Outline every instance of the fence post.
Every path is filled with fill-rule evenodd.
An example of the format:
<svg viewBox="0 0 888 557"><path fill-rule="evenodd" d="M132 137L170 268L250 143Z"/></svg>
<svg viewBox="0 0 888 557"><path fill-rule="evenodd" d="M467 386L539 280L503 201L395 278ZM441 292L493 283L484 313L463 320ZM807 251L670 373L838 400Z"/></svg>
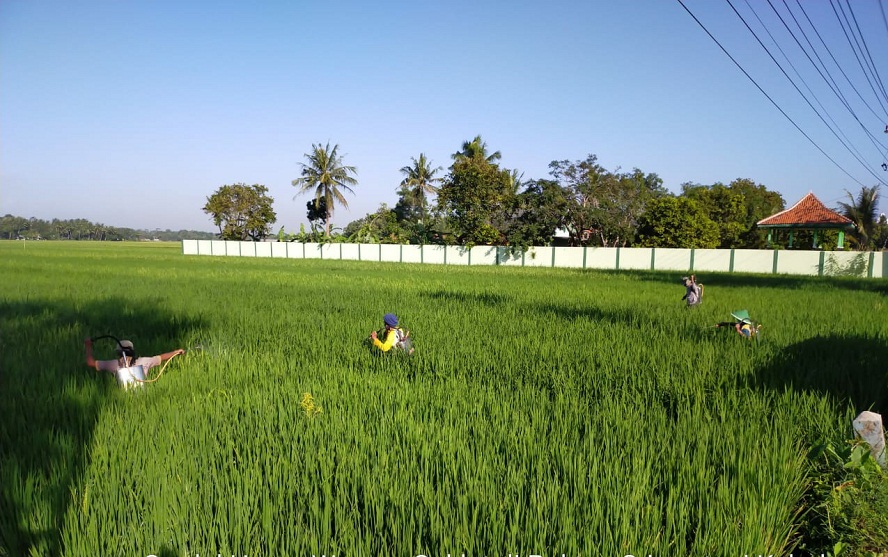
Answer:
<svg viewBox="0 0 888 557"><path fill-rule="evenodd" d="M874 263L875 253L871 251L869 254L869 260L868 264L867 277L869 278L873 278L873 269ZM884 257L884 253L883 251L882 257ZM888 278L888 277L882 277L884 278Z"/></svg>
<svg viewBox="0 0 888 557"><path fill-rule="evenodd" d="M730 253L729 268L729 272L732 273L734 272L735 250L734 248L731 248Z"/></svg>
<svg viewBox="0 0 888 557"><path fill-rule="evenodd" d="M655 270L655 247L651 247L651 259L650 270L653 271Z"/></svg>
<svg viewBox="0 0 888 557"><path fill-rule="evenodd" d="M583 269L585 269L587 265L587 246L583 246Z"/></svg>
<svg viewBox="0 0 888 557"><path fill-rule="evenodd" d="M400 244L399 247L400 247L399 252L399 263L403 263L403 244Z"/></svg>
<svg viewBox="0 0 888 557"><path fill-rule="evenodd" d="M619 270L620 268L620 247L616 247L616 269L614 270Z"/></svg>
<svg viewBox="0 0 888 557"><path fill-rule="evenodd" d="M447 263L447 245L445 245L443 247L444 253L443 260L445 266Z"/></svg>
<svg viewBox="0 0 888 557"><path fill-rule="evenodd" d="M471 256L472 248L469 248L468 251L468 266L471 266Z"/></svg>
<svg viewBox="0 0 888 557"><path fill-rule="evenodd" d="M823 276L824 270L825 252L821 250L820 252L819 259L819 265L818 276Z"/></svg>
<svg viewBox="0 0 888 557"><path fill-rule="evenodd" d="M690 260L690 271L693 273L694 269L695 249L691 247Z"/></svg>
<svg viewBox="0 0 888 557"><path fill-rule="evenodd" d="M777 274L778 262L778 252L780 251L775 249L774 252L772 270L772 274Z"/></svg>
<svg viewBox="0 0 888 557"><path fill-rule="evenodd" d="M522 252L522 267L526 266L525 265L525 261L526 249L523 249Z"/></svg>
<svg viewBox="0 0 888 557"><path fill-rule="evenodd" d="M421 258L421 264L424 263L424 244L421 244L421 254L420 252Z"/></svg>
<svg viewBox="0 0 888 557"><path fill-rule="evenodd" d="M499 247L494 246L495 252L495 265L500 265Z"/></svg>
<svg viewBox="0 0 888 557"><path fill-rule="evenodd" d="M551 247L552 251L552 266L554 269L555 265L555 253L556 255L555 247L553 246Z"/></svg>

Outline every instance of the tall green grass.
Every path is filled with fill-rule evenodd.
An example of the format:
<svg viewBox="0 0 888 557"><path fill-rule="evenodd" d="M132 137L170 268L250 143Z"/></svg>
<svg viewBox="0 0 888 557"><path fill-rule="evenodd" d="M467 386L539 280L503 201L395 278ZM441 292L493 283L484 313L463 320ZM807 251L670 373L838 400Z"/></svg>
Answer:
<svg viewBox="0 0 888 557"><path fill-rule="evenodd" d="M884 282L731 275L705 276L705 304L691 311L683 306L678 275L547 269L489 268L182 256L178 245L39 243L0 243L0 272L7 284L0 294L0 476L0 553L11 555L270 555L611 554L787 554L799 540L806 480L805 454L816 441L850 437L850 421L859 410L888 408L884 367L888 350ZM98 374L84 366L82 340L107 333L132 340L146 356L180 347L199 348L173 360L161 380L135 392L122 392L109 374ZM365 338L391 310L413 334L418 352L413 358L381 356L368 350ZM764 324L762 339L751 342L710 326L743 307ZM308 414L300 403L308 392L322 412ZM112 346L98 341L98 357L111 357Z"/></svg>

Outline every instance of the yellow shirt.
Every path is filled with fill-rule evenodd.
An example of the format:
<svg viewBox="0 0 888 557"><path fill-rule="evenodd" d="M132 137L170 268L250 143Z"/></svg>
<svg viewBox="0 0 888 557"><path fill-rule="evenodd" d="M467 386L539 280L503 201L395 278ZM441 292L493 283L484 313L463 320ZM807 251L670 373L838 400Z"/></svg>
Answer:
<svg viewBox="0 0 888 557"><path fill-rule="evenodd" d="M389 329L386 333L385 341L381 341L377 338L373 340L373 344L378 348L384 352L388 351L395 345L397 338L397 334L396 329Z"/></svg>

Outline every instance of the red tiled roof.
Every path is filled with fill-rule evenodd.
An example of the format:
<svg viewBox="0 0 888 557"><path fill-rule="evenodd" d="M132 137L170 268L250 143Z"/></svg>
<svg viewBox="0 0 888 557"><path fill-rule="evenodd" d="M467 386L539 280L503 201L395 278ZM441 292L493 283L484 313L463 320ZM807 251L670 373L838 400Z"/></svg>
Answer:
<svg viewBox="0 0 888 557"><path fill-rule="evenodd" d="M790 208L758 221L757 226L796 226L815 225L819 227L826 225L834 225L838 228L843 228L852 225L852 220L827 208L814 194L810 192Z"/></svg>

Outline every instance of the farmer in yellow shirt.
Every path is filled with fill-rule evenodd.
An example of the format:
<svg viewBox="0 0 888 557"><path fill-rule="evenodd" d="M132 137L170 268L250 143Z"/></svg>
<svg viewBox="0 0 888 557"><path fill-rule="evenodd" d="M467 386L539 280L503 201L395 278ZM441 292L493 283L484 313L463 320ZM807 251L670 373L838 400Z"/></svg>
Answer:
<svg viewBox="0 0 888 557"><path fill-rule="evenodd" d="M751 319L747 310L739 310L730 314L737 320L733 322L723 322L715 325L716 328L724 327L733 328L742 337L749 339L755 336L761 331L761 324L755 324Z"/></svg>
<svg viewBox="0 0 888 557"><path fill-rule="evenodd" d="M399 322L397 317L391 313L386 313L383 318L384 324L383 340L380 340L376 331L370 332L370 337L374 346L384 352L388 352L393 348L404 351L409 355L413 354L414 350L408 331L405 331L398 326Z"/></svg>

